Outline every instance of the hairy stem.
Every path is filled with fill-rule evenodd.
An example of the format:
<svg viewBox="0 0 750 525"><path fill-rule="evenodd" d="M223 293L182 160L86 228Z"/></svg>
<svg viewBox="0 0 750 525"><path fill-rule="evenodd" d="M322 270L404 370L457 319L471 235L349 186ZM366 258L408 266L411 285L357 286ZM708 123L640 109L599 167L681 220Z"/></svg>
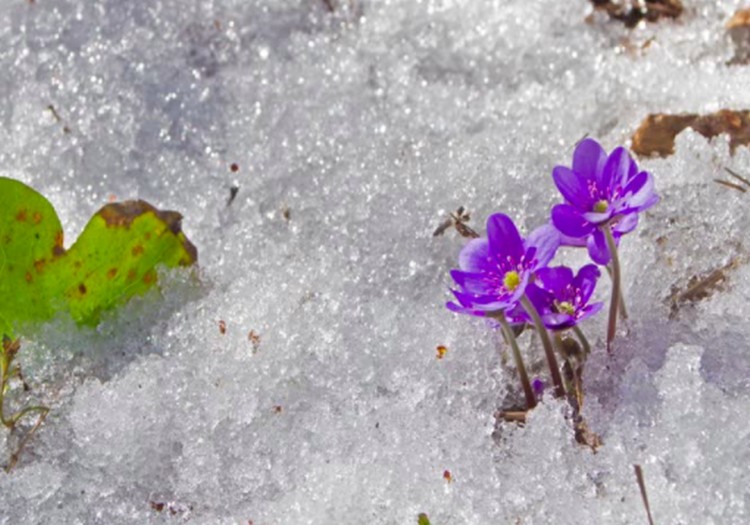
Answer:
<svg viewBox="0 0 750 525"><path fill-rule="evenodd" d="M551 377L554 387L556 397L565 397L565 390L559 368L549 335L544 325L538 312L535 307L525 294L521 299L521 303L526 311L531 317L535 325L543 344L545 354L550 371Z"/></svg>
<svg viewBox="0 0 750 525"><path fill-rule="evenodd" d="M581 329L577 325L573 325L572 329L576 335L580 342L583 350L584 356L588 356L591 350L590 344Z"/></svg>
<svg viewBox="0 0 750 525"><path fill-rule="evenodd" d="M625 300L624 295L620 290L619 303L619 312L620 318L624 321L628 319L628 314L626 308ZM611 267L608 265L605 267L610 278L613 279L613 272Z"/></svg>
<svg viewBox="0 0 750 525"><path fill-rule="evenodd" d="M607 337L607 351L611 352L612 345L616 332L616 328L619 300L620 300L621 276L617 247L609 224L605 224L602 228L611 257L612 275L612 295L611 293Z"/></svg>
<svg viewBox="0 0 750 525"><path fill-rule="evenodd" d="M492 317L498 320L502 328L506 340L510 346L512 351L516 366L519 372L521 382L526 399L527 409L532 409L537 405L537 400L527 374L517 342L514 332L506 318L504 312L500 312Z"/></svg>

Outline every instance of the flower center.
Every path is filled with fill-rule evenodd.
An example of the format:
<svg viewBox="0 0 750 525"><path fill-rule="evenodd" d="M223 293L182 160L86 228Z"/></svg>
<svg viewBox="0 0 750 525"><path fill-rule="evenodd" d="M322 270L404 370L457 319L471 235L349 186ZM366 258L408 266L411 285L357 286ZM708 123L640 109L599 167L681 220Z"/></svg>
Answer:
<svg viewBox="0 0 750 525"><path fill-rule="evenodd" d="M517 271L509 271L504 275L503 280L503 286L509 291L513 292L520 284L520 277Z"/></svg>
<svg viewBox="0 0 750 525"><path fill-rule="evenodd" d="M593 211L600 213L606 212L608 209L608 205L609 203L605 200L600 200L595 203L593 207Z"/></svg>
<svg viewBox="0 0 750 525"><path fill-rule="evenodd" d="M556 302L556 307L558 312L573 315L575 314L575 308L570 302L566 301Z"/></svg>

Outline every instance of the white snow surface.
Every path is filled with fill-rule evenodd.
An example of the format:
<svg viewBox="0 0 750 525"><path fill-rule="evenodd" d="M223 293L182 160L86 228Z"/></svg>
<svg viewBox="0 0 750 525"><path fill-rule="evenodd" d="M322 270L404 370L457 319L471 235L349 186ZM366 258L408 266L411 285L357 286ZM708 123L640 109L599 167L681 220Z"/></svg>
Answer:
<svg viewBox="0 0 750 525"><path fill-rule="evenodd" d="M91 215L110 199L141 199L184 214L183 228L199 250L199 269L162 272L160 289L109 315L95 331L59 318L25 335L21 361L32 392L10 391L9 403L41 401L53 410L10 474L0 473L0 524L117 524L184 523L276 525L415 524L421 511L435 524L644 524L647 520L632 465L642 465L653 514L657 524L742 524L750 522L750 412L748 195L716 184L725 167L750 175L750 152L743 146L731 157L725 136L709 141L690 131L680 134L673 157L638 162L653 173L662 200L621 243L625 293L632 319L620 330L613 355L604 352L605 313L583 326L596 348L586 368L585 418L604 443L596 454L574 442L569 406L547 395L524 427L496 423L495 412L519 389L512 365L500 363L501 338L480 320L448 313L450 272L465 241L454 232L433 239L432 232L448 212L464 204L481 232L487 215L502 210L526 232L548 220L550 206L560 200L550 175L555 164L569 164L574 144L587 133L609 148L627 143L648 112L705 112L750 108L750 66L727 66L733 46L723 26L742 1L686 0L682 19L628 29L592 12L584 0L347 0L332 14L322 0L3 0L0 4L0 172L28 183L49 198L60 214L69 246ZM671 315L671 288L735 260L721 289ZM540 347L524 337L523 349L543 375ZM3 430L0 446L4 462L19 440ZM585 253L566 251L567 260L582 265ZM597 294L606 301L609 283L603 277ZM232 205L226 205L233 184L240 188ZM443 360L435 357L438 344L449 348Z"/></svg>

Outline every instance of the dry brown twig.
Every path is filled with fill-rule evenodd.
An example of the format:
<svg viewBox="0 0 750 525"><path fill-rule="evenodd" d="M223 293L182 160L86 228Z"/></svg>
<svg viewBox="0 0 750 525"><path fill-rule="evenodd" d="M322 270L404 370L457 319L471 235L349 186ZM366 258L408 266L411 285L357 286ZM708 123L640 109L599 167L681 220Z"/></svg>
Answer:
<svg viewBox="0 0 750 525"><path fill-rule="evenodd" d="M641 466L636 464L634 468L637 481L640 491L642 499L647 515L649 525L654 525L654 523L651 512L647 493L642 469Z"/></svg>
<svg viewBox="0 0 750 525"><path fill-rule="evenodd" d="M438 226L433 233L434 237L443 235L450 227L455 228L460 235L466 238L477 238L481 236L478 233L466 224L470 219L470 213L461 205L456 211L449 214L449 217Z"/></svg>
<svg viewBox="0 0 750 525"><path fill-rule="evenodd" d="M738 181L738 183L727 181L719 179L714 179L714 182L729 188L734 189L743 193L746 193L748 188L750 188L750 180L737 173L729 168L724 167L725 171L733 178Z"/></svg>

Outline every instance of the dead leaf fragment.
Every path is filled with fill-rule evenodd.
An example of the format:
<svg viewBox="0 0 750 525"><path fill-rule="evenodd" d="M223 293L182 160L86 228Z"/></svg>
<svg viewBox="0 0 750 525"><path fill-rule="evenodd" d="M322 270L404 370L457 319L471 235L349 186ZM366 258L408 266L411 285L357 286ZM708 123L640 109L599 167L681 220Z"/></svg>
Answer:
<svg viewBox="0 0 750 525"><path fill-rule="evenodd" d="M656 22L663 18L670 18L674 19L680 16L683 11L681 0L590 0L595 9L606 13L610 18L624 23L626 27L633 28L638 25L641 21Z"/></svg>
<svg viewBox="0 0 750 525"><path fill-rule="evenodd" d="M729 64L733 65L740 64L750 64L750 8L738 10L726 24L726 28L733 42L735 49L735 53Z"/></svg>
<svg viewBox="0 0 750 525"><path fill-rule="evenodd" d="M674 153L674 144L676 136L685 129L689 127L709 139L724 133L730 134L730 149L733 154L737 147L750 145L750 111L722 109L718 112L701 116L696 114L682 114L678 115L662 114L650 114L641 123L632 138L632 151L640 156L657 156L665 157Z"/></svg>

